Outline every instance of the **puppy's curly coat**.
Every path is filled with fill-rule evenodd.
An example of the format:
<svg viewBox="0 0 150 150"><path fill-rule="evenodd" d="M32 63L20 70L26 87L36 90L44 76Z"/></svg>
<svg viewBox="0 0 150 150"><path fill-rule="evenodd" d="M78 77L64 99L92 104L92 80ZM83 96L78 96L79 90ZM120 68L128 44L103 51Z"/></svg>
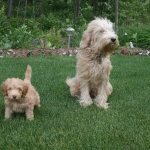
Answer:
<svg viewBox="0 0 150 150"><path fill-rule="evenodd" d="M31 76L32 70L30 66L28 64L27 69L25 74L25 78L24 81L20 79L16 78L10 78L6 79L6 81L2 83L2 92L4 96L5 112L5 119L9 119L14 112L18 112L22 113L25 112L27 119L32 120L34 119L34 106L36 106L40 107L40 99L39 95L35 89L31 84L30 79L31 81Z"/></svg>
<svg viewBox="0 0 150 150"><path fill-rule="evenodd" d="M112 26L112 24L108 19L98 18L94 19L96 20L91 21L88 25L87 30L85 30L80 43L80 48L77 55L76 76L73 78L67 78L66 82L70 88L70 92L72 96L77 96L79 99L80 104L85 107L91 105L93 102L91 97L95 97L94 102L98 107L102 107L106 109L108 108L107 97L112 93L113 89L109 81L109 75L112 68L110 59L110 55L115 48L119 44L118 40L118 36L114 33Z"/></svg>

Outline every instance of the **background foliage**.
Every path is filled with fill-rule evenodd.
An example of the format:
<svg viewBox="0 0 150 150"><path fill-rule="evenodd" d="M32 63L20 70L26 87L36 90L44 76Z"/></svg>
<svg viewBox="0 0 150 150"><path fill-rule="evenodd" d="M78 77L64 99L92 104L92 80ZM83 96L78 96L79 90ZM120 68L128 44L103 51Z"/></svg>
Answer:
<svg viewBox="0 0 150 150"><path fill-rule="evenodd" d="M35 1L35 0L30 1L28 0L0 0L0 49L19 48L28 48L37 45L33 44L35 39L46 37L48 39L43 38L44 42L50 42L52 47L65 47L66 45L67 35L65 31L66 27L73 27L75 30L74 36L72 42L72 47L77 47L81 38L82 34L85 29L88 22L94 19L94 16L98 16L105 17L109 18L112 22L115 22L115 0L89 0L85 1L77 0L56 0L58 1L50 0L44 0L46 1L39 0ZM132 41L135 46L150 48L150 37L149 33L150 15L150 4L149 0L129 0L125 1L121 0L118 2L119 8L119 31L118 33L120 41L120 45L125 45L131 41ZM55 40L52 40L51 35L55 35ZM127 36L123 35L127 32Z"/></svg>

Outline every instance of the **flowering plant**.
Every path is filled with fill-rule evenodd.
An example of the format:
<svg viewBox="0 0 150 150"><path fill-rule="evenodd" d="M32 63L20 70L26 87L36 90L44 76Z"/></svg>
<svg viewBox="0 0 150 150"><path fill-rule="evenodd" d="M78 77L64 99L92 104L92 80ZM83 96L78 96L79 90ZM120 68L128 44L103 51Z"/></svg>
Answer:
<svg viewBox="0 0 150 150"><path fill-rule="evenodd" d="M113 51L112 54L114 55L118 54L122 55L131 56L135 55L142 56L150 56L150 51L148 50L134 50L120 49L122 50Z"/></svg>
<svg viewBox="0 0 150 150"><path fill-rule="evenodd" d="M78 51L79 50L75 50L69 49L70 50L62 49L54 49L50 50L44 49L41 49L37 50L24 50L26 51L22 50L21 51L15 50L17 51L12 50L4 51L0 51L0 58L3 58L4 56L7 57L16 57L14 58L23 57L29 57L46 56L50 55L55 56L59 55L64 56L71 56L69 57L76 55L76 54Z"/></svg>

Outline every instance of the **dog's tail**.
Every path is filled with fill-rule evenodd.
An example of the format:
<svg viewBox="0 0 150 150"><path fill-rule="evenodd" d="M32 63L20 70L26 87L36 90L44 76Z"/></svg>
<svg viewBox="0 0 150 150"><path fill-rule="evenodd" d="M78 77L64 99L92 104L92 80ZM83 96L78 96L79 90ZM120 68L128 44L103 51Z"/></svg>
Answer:
<svg viewBox="0 0 150 150"><path fill-rule="evenodd" d="M25 77L24 81L27 83L30 83L31 81L31 79L32 69L30 65L28 65L25 73Z"/></svg>
<svg viewBox="0 0 150 150"><path fill-rule="evenodd" d="M74 96L79 97L80 93L80 87L79 89L80 85L78 81L77 81L76 77L72 78L67 78L66 81L67 84L70 88L70 92L72 96Z"/></svg>

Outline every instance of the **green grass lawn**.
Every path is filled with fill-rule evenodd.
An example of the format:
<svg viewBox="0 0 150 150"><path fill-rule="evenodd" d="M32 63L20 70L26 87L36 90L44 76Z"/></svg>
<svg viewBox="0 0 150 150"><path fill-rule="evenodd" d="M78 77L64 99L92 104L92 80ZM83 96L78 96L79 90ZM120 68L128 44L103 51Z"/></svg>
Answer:
<svg viewBox="0 0 150 150"><path fill-rule="evenodd" d="M130 56L111 56L113 68L110 77L114 91L107 101L111 104L107 110L101 109L94 105L84 108L80 106L76 98L70 97L69 89L65 83L66 76L74 77L75 73L75 69L76 61L75 57L69 57L53 56L33 58L4 58L0 59L0 82L2 83L7 77L18 77L23 79L27 64L30 64L33 70L32 79L32 83L40 95L41 99L41 108L36 108L34 111L35 117L35 121L27 121L24 114L14 114L12 120L4 121L4 106L2 93L0 91L0 149L5 150L9 149L14 150L59 150L150 150L150 57Z"/></svg>

